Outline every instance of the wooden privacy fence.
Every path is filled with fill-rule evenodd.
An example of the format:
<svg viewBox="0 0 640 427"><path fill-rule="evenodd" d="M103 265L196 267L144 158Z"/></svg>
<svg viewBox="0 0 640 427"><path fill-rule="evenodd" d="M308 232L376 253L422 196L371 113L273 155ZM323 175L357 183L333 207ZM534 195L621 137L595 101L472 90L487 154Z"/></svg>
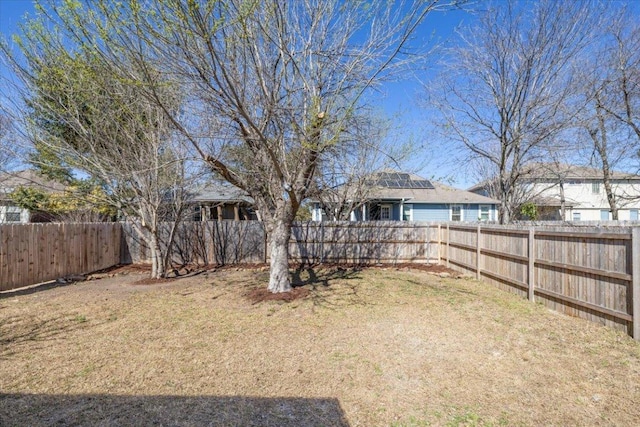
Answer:
<svg viewBox="0 0 640 427"><path fill-rule="evenodd" d="M292 259L299 262L318 263L349 263L353 264L400 263L438 263L439 227L431 223L421 222L400 222L396 221L354 222L345 221L343 222L319 222L297 223L292 230L292 237L289 248Z"/></svg>
<svg viewBox="0 0 640 427"><path fill-rule="evenodd" d="M296 223L293 227L289 248L292 261L308 263L346 263L357 264L423 262L438 263L438 226L426 223L392 222L345 222L328 223L314 222ZM178 264L210 264L263 263L269 261L268 243L262 222L256 221L224 221L186 222L180 223L171 259ZM129 223L125 225L122 263L150 263L148 248L134 233ZM169 224L165 224L162 240L166 242Z"/></svg>
<svg viewBox="0 0 640 427"><path fill-rule="evenodd" d="M453 223L378 222L353 222L297 223L293 228L289 247L292 261L311 263L390 264L403 263L441 263L534 301L540 302L555 310L622 330L640 340L640 228L622 227L602 228L510 227ZM132 232L130 224L46 224L0 225L0 291L39 283L70 275L88 273L120 263L148 263L148 250ZM226 264L268 262L268 244L262 222L256 221L212 221L208 222L185 222L179 226L172 258L175 263Z"/></svg>
<svg viewBox="0 0 640 427"><path fill-rule="evenodd" d="M179 224L172 252L172 262L179 264L192 264L219 265L243 263L261 263L265 261L265 234L263 223L259 221L244 221L222 220L222 221L190 222L183 222ZM135 232L131 224L124 223L123 247L121 263L151 263L150 252L148 248ZM166 249L170 224L166 223L162 226L161 243Z"/></svg>
<svg viewBox="0 0 640 427"><path fill-rule="evenodd" d="M0 225L0 291L8 290L43 282L71 275L83 274L102 269L118 264L120 260L120 244L122 229L120 224L106 223L93 223L91 224L30 224Z"/></svg>
<svg viewBox="0 0 640 427"><path fill-rule="evenodd" d="M530 227L526 229L494 226L470 226L449 224L442 227L442 259L447 265L456 270L474 274L477 278L566 314L579 317L625 331L636 339L640 339L640 228L614 228L602 229L566 228L551 229Z"/></svg>

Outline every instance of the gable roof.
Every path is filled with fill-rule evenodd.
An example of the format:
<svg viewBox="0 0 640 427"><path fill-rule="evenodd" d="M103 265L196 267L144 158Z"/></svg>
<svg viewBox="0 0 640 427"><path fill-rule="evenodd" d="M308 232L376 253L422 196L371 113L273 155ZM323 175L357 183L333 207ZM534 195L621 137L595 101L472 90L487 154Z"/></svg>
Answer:
<svg viewBox="0 0 640 427"><path fill-rule="evenodd" d="M436 203L455 204L499 204L497 200L467 191L448 186L441 183L429 181L415 174L409 174L397 173L401 174L403 179L391 182L385 179L379 180L373 179L372 181L377 185L371 191L369 199L382 200L399 200L404 199L405 202L412 203L428 203L432 204ZM390 172L386 171L380 174L387 174Z"/></svg>
<svg viewBox="0 0 640 427"><path fill-rule="evenodd" d="M5 198L16 189L19 187L25 187L36 188L49 193L60 192L64 191L66 187L62 184L54 181L49 180L41 175L35 170L28 169L14 172L4 172L0 173L0 197Z"/></svg>
<svg viewBox="0 0 640 427"><path fill-rule="evenodd" d="M565 181L577 180L592 181L603 181L602 170L593 167L581 166L566 164L547 163L543 162L538 162L530 164L527 169L521 176L522 182L541 181L552 181L556 182L561 178ZM628 181L640 181L640 175L625 172L613 171L611 180ZM472 192L487 190L492 184L492 179L487 179L476 184L466 190Z"/></svg>
<svg viewBox="0 0 640 427"><path fill-rule="evenodd" d="M237 187L228 184L212 183L193 194L192 200L196 202L233 203L243 203L253 204L254 200L242 190Z"/></svg>
<svg viewBox="0 0 640 427"><path fill-rule="evenodd" d="M540 162L531 164L527 171L521 176L525 179L543 180L546 179L556 180L561 177L567 180L602 180L602 170L591 167L566 164L562 164ZM640 180L640 176L635 174L625 172L613 171L611 178L615 180Z"/></svg>

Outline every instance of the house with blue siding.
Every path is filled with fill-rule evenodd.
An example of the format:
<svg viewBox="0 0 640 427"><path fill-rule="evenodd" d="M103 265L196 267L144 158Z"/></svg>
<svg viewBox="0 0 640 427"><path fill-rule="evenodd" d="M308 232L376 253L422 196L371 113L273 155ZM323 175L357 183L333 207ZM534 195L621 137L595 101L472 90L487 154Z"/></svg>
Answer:
<svg viewBox="0 0 640 427"><path fill-rule="evenodd" d="M463 221L467 222L488 221L496 221L499 201L488 197L427 180L414 174L392 171L376 173L370 181L370 188L357 208L351 212L351 220L356 221L380 220L385 221ZM313 202L312 207L312 220L317 221L327 220L326 209L318 202Z"/></svg>

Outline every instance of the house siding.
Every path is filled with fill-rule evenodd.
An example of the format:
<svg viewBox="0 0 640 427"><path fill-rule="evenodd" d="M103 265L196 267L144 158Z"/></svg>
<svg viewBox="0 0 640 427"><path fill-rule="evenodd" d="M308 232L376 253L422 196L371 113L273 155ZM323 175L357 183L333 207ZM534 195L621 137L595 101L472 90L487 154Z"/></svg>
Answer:
<svg viewBox="0 0 640 427"><path fill-rule="evenodd" d="M463 206L463 221L478 221L480 216L479 205L475 204L471 205L467 205Z"/></svg>
<svg viewBox="0 0 640 427"><path fill-rule="evenodd" d="M444 204L427 204L413 203L413 221L450 221L450 210L448 205Z"/></svg>
<svg viewBox="0 0 640 427"><path fill-rule="evenodd" d="M394 204L392 207L392 220L396 221L400 221L401 220L400 209L400 205L398 204Z"/></svg>

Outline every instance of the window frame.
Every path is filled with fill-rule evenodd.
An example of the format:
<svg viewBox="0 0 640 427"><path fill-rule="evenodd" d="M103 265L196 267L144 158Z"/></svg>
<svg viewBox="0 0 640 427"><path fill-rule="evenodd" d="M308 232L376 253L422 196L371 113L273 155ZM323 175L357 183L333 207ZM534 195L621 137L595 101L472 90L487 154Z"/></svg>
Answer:
<svg viewBox="0 0 640 427"><path fill-rule="evenodd" d="M393 216L392 205L388 204L381 204L379 214L381 222L382 221L391 221ZM388 210L388 218L383 218L383 212L385 212L385 210Z"/></svg>
<svg viewBox="0 0 640 427"><path fill-rule="evenodd" d="M479 220L484 222L485 221L491 221L491 206L489 205L479 205ZM483 209L486 209L486 219L483 218Z"/></svg>
<svg viewBox="0 0 640 427"><path fill-rule="evenodd" d="M450 207L450 221L455 222L462 222L463 220L463 208L461 204L452 204ZM458 210L459 211L457 215L459 219L454 219L454 210Z"/></svg>
<svg viewBox="0 0 640 427"><path fill-rule="evenodd" d="M7 223L22 223L22 208L15 206L5 206L2 213L2 222Z"/></svg>
<svg viewBox="0 0 640 427"><path fill-rule="evenodd" d="M402 220L405 221L413 221L413 204L404 204L403 207ZM406 213L408 213L408 219L406 219L405 214Z"/></svg>

